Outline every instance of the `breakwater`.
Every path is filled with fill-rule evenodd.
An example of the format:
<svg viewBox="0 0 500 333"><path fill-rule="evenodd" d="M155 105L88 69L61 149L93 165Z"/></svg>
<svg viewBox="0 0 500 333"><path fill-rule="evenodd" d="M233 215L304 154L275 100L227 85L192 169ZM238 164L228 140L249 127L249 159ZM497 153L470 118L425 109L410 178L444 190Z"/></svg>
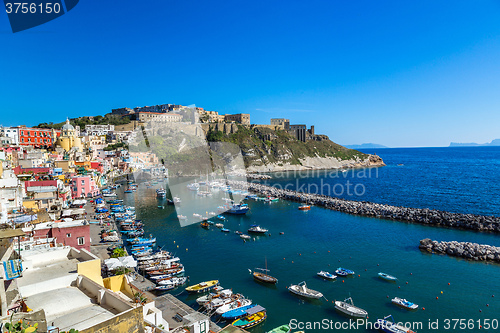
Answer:
<svg viewBox="0 0 500 333"><path fill-rule="evenodd" d="M306 193L277 188L270 186L249 182L234 181L228 182L234 186L248 189L248 190L262 195L278 197L283 199L306 203L320 206L337 211L349 214L388 219L421 224L479 231L500 233L500 217L469 214L453 213L439 210L403 207L389 205L363 201L355 201L332 197L324 195Z"/></svg>
<svg viewBox="0 0 500 333"><path fill-rule="evenodd" d="M419 247L422 251L426 251L432 253L446 254L452 256L464 258L469 260L480 261L492 261L500 263L500 247L496 247L482 244L466 242L459 242L455 241L445 242L446 241L440 242L427 238L420 241Z"/></svg>

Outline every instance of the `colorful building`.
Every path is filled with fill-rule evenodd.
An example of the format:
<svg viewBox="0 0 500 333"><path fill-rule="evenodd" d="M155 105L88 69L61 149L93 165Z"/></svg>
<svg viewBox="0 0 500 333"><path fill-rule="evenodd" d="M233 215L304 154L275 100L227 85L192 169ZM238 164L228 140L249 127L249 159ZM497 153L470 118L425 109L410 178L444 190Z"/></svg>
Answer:
<svg viewBox="0 0 500 333"><path fill-rule="evenodd" d="M74 198L89 197L93 197L99 195L99 189L91 176L76 176L72 178L71 184L72 190L72 197Z"/></svg>
<svg viewBox="0 0 500 333"><path fill-rule="evenodd" d="M22 126L18 127L19 137L19 144L22 146L32 146L37 148L52 147L55 138L59 137L61 135L61 131L52 129L34 128L30 128Z"/></svg>

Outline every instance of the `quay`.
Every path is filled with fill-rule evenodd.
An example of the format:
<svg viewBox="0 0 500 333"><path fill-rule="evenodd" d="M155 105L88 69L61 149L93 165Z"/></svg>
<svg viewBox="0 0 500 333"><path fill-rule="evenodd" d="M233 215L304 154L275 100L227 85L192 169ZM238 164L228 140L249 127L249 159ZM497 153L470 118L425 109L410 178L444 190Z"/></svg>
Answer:
<svg viewBox="0 0 500 333"><path fill-rule="evenodd" d="M429 225L486 232L500 233L500 217L469 214L453 213L439 210L403 207L389 205L363 201L357 201L349 200L322 195L312 194L289 190L281 189L252 182L234 181L228 181L229 184L236 187L245 188L252 192L267 196L273 196L283 199L321 206L330 209L348 214L379 218Z"/></svg>

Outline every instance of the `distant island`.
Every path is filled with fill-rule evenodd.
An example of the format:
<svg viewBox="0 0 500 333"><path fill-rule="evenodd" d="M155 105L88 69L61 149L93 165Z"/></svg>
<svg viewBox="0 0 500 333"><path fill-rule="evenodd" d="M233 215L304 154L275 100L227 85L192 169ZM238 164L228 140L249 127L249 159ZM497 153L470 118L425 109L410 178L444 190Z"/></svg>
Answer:
<svg viewBox="0 0 500 333"><path fill-rule="evenodd" d="M346 148L353 149L364 149L381 148L390 148L388 147L383 145L372 143L362 143L364 144L356 145L345 145Z"/></svg>
<svg viewBox="0 0 500 333"><path fill-rule="evenodd" d="M494 140L493 140L489 143L480 144L476 143L459 143L451 142L449 146L450 147L465 147L484 146L500 146L500 139L496 139Z"/></svg>

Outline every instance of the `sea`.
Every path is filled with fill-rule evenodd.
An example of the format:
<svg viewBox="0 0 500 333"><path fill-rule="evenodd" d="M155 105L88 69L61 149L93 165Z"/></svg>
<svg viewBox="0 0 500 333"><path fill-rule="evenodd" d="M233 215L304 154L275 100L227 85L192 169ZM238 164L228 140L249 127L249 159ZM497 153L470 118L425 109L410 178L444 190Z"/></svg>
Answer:
<svg viewBox="0 0 500 333"><path fill-rule="evenodd" d="M332 331L375 332L374 325L377 319L389 316L416 332L459 332L500 331L500 265L420 252L418 246L421 239L428 238L439 241L463 241L500 246L500 237L494 234L427 226L388 220L349 215L314 206L310 211L298 211L299 203L280 200L274 203L246 200L251 210L244 216L228 215L224 225L232 231L225 233L218 228L202 229L198 222L182 227L176 214L186 214L190 220L193 210L205 216L209 213L203 198L181 186L176 186L176 193L183 191L183 201L179 207L170 206L155 197L155 188L170 186L167 182L148 188L142 183L136 193L125 194L122 187L117 192L126 204L136 206L137 218L144 222L146 235L155 235L158 246L177 255L185 267L190 284L217 279L223 287L243 295L267 309L267 320L249 331L262 333L289 322L293 331L317 332ZM386 163L384 167L342 172L337 170L271 173L271 179L260 182L279 187L336 196L351 200L368 201L393 205L497 216L500 212L500 147L453 147L447 148L415 148L367 149L362 152L379 155ZM368 320L359 323L335 311L333 301L351 297L355 305L368 311ZM317 300L299 298L288 291L286 287L303 281L308 287L324 294L324 298ZM249 271L266 266L279 281L276 285L266 285L254 281ZM322 270L333 272L340 266L355 271L355 276L328 281L316 276ZM245 242L232 232L238 230L244 232L255 223L269 230L269 235L257 236ZM419 305L418 310L411 312L391 304L392 297L401 297ZM170 292L195 309L197 295L189 295L180 287ZM397 282L388 282L377 277L380 271L397 277ZM227 323L218 321L218 325L224 327Z"/></svg>

